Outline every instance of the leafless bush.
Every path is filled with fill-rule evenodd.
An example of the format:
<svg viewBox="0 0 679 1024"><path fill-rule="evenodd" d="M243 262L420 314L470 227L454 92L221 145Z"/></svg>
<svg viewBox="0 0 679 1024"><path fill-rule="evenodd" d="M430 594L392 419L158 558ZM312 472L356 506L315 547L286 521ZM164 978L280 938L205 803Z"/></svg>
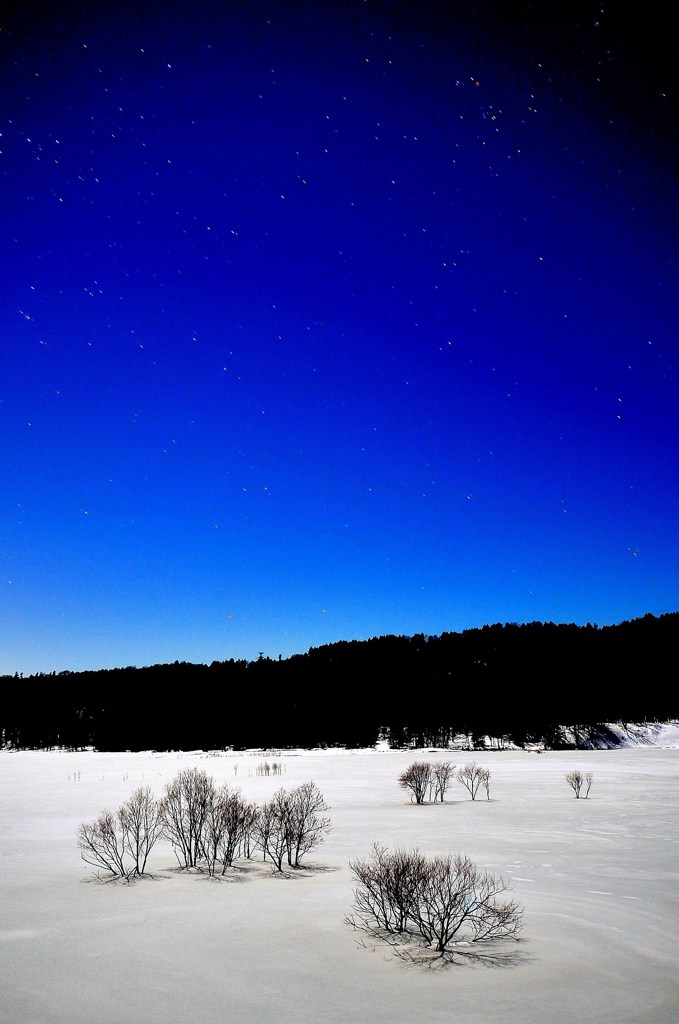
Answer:
<svg viewBox="0 0 679 1024"><path fill-rule="evenodd" d="M125 831L118 815L107 810L102 812L94 823L84 823L79 826L77 838L82 859L88 864L115 877L129 878L134 871L134 864L126 863L127 844Z"/></svg>
<svg viewBox="0 0 679 1024"><path fill-rule="evenodd" d="M442 761L433 763L423 762L414 762L402 773L398 780L401 787L411 792L411 801L421 805L424 801L443 802L447 791L455 775L455 766L450 762Z"/></svg>
<svg viewBox="0 0 679 1024"><path fill-rule="evenodd" d="M472 800L476 800L480 788L483 786L485 790L487 799L489 800L490 771L482 768L473 762L458 769L456 776L457 780L464 785L469 792Z"/></svg>
<svg viewBox="0 0 679 1024"><path fill-rule="evenodd" d="M363 923L371 929L375 927L388 933L407 933L413 916L413 900L426 869L425 859L418 851L406 852L398 850L392 854L383 844L375 843L372 848L372 856L366 860L350 860L349 865L358 882L354 895L354 909Z"/></svg>
<svg viewBox="0 0 679 1024"><path fill-rule="evenodd" d="M282 872L282 866L288 847L288 840L286 824L290 805L290 797L288 792L281 788L270 800L258 808L253 829L253 834L257 844L262 851L264 860L269 859L275 872Z"/></svg>
<svg viewBox="0 0 679 1024"><path fill-rule="evenodd" d="M204 851L203 845L205 825L215 798L215 788L213 779L205 772L196 768L181 770L173 781L166 785L165 797L162 802L163 824L163 834L171 842L178 861L186 869L196 867Z"/></svg>
<svg viewBox="0 0 679 1024"><path fill-rule="evenodd" d="M478 958L478 945L509 939L517 940L522 926L522 911L515 900L502 898L510 886L504 879L478 869L468 858L461 855L448 855L427 859L417 850L391 853L383 846L375 843L370 859L349 861L356 880L353 908L356 916L348 919L354 926L363 928L376 935L419 935L420 941L438 957L450 961L456 957Z"/></svg>
<svg viewBox="0 0 679 1024"><path fill-rule="evenodd" d="M214 789L208 794L199 842L199 853L196 858L204 863L209 875L215 876L219 853L226 829L226 809L229 789L225 786L219 791Z"/></svg>
<svg viewBox="0 0 679 1024"><path fill-rule="evenodd" d="M139 787L118 810L118 820L123 833L125 846L134 862L133 872L137 875L144 875L148 856L163 831L163 815L161 803L155 799L149 787Z"/></svg>
<svg viewBox="0 0 679 1024"><path fill-rule="evenodd" d="M323 814L328 808L316 783L307 782L290 791L281 788L262 808L247 802L239 791L224 784L218 790L212 778L203 771L194 768L181 771L165 788L165 797L157 802L148 788L138 788L116 813L105 811L94 823L80 825L77 843L86 862L116 878L144 874L150 850L161 835L170 841L180 866L185 869L198 868L215 877L220 865L222 876L238 856L249 857L258 846L277 872L282 872L285 858L289 867L299 867L304 856L321 843L331 828L330 819Z"/></svg>
<svg viewBox="0 0 679 1024"><path fill-rule="evenodd" d="M322 815L328 808L320 791L314 782L307 782L290 791L283 789L277 790L272 799L259 808L254 825L254 833L258 846L263 850L264 860L268 856L275 870L281 872L285 857L289 866L298 867L304 855L323 841L324 837L331 829L330 819Z"/></svg>
<svg viewBox="0 0 679 1024"><path fill-rule="evenodd" d="M432 779L431 788L433 792L434 801L438 801L443 802L446 793L454 776L455 766L450 762L443 761L432 764Z"/></svg>
<svg viewBox="0 0 679 1024"><path fill-rule="evenodd" d="M292 790L286 822L287 858L289 866L298 867L303 856L324 841L324 835L331 830L331 820L322 814L329 809L321 792L314 782L310 781L302 784Z"/></svg>
<svg viewBox="0 0 679 1024"><path fill-rule="evenodd" d="M240 791L229 791L226 786L221 791L223 830L219 846L219 853L222 865L222 875L232 865L235 858L244 852L244 842L256 810L253 805L244 800Z"/></svg>
<svg viewBox="0 0 679 1024"><path fill-rule="evenodd" d="M256 850L257 844L255 831L258 815L258 809L255 803L247 804L244 814L243 833L240 846L240 854L247 859L251 859L254 850Z"/></svg>
<svg viewBox="0 0 679 1024"><path fill-rule="evenodd" d="M94 823L82 823L78 830L77 839L82 859L90 865L108 873L113 877L121 877L128 880L134 875L140 876L145 873L148 856L161 833L163 822L160 803L154 799L149 788L138 788L115 813L107 810L102 812Z"/></svg>
<svg viewBox="0 0 679 1024"><path fill-rule="evenodd" d="M426 762L414 762L399 776L399 785L403 788L411 791L411 800L418 804L422 804L425 800L430 790L432 779L432 772L431 765Z"/></svg>
<svg viewBox="0 0 679 1024"><path fill-rule="evenodd" d="M580 798L587 799L593 782L593 774L590 772L584 772L577 770L573 770L565 774L566 781L573 791L576 799Z"/></svg>
<svg viewBox="0 0 679 1024"><path fill-rule="evenodd" d="M520 929L520 914L518 906L514 900L500 902L499 898L509 888L505 880L479 870L469 859L460 855L436 857L427 864L426 874L415 901L418 928L426 943L439 953L445 953L457 941L478 942L493 939L516 938Z"/></svg>

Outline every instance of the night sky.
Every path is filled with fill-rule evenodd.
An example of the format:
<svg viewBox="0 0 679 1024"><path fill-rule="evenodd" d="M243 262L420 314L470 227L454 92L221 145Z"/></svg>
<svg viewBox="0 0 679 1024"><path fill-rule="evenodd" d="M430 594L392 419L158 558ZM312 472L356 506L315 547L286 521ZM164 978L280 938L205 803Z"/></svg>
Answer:
<svg viewBox="0 0 679 1024"><path fill-rule="evenodd" d="M674 31L658 3L638 5L635 20L614 3L367 3L26 4L0 12L1 365L0 374L0 673L290 656L321 644L388 634L435 634L498 622L544 621L606 624L679 609L679 389L677 377L677 157Z"/></svg>

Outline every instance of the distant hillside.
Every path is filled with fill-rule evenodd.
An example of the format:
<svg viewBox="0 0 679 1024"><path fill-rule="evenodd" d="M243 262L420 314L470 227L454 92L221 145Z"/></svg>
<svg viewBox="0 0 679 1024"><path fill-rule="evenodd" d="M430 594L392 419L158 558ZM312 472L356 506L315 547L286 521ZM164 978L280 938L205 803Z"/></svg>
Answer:
<svg viewBox="0 0 679 1024"><path fill-rule="evenodd" d="M599 732L595 729L590 730L588 743L579 742L580 747L587 745L593 749L608 749L618 747L658 747L668 749L679 749L679 721L650 723L607 723Z"/></svg>
<svg viewBox="0 0 679 1024"><path fill-rule="evenodd" d="M655 617L651 615L607 627L547 623L499 624L437 636L385 636L363 641L339 641L284 660L226 661L203 665L184 663L83 672L0 677L0 744L6 748L87 747L110 750L282 747L369 746L386 737L392 747L446 746L462 734L475 747L491 736L498 745L592 746L607 723L663 722L679 719L679 697L673 683L679 639L679 612Z"/></svg>

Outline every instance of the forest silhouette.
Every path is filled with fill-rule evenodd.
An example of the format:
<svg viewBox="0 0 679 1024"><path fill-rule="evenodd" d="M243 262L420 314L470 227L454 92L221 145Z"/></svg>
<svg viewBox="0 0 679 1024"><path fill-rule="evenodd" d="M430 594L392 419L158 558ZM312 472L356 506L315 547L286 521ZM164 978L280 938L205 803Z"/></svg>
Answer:
<svg viewBox="0 0 679 1024"><path fill-rule="evenodd" d="M360 641L338 641L288 658L214 661L210 665L179 662L149 666L0 677L0 746L6 749L93 748L101 751L313 748L374 746L381 738L398 748L448 747L461 735L470 750L490 742L493 746L540 744L552 749L608 743L606 724L663 721L679 718L679 700L671 679L679 635L679 612L656 616L650 615L605 627L534 622L498 624L435 636L382 636Z"/></svg>

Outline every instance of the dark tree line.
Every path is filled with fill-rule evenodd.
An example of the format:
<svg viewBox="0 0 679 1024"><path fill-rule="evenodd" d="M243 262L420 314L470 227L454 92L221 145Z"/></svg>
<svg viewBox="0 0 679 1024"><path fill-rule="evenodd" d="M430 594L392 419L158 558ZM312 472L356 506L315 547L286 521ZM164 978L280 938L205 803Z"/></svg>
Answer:
<svg viewBox="0 0 679 1024"><path fill-rule="evenodd" d="M679 698L672 684L679 636L679 612L655 617L651 615L606 627L548 623L500 624L437 636L385 636L363 641L340 641L285 659L232 660L205 665L180 662L137 668L0 677L0 745L8 748L93 747L100 750L264 748L281 747L369 746L385 735L393 747L414 748L446 746L458 733L467 736L469 747L477 746L484 735L521 744L538 741L553 747L565 746L563 726L574 729L580 746L603 731L603 722L665 721L679 717Z"/></svg>

